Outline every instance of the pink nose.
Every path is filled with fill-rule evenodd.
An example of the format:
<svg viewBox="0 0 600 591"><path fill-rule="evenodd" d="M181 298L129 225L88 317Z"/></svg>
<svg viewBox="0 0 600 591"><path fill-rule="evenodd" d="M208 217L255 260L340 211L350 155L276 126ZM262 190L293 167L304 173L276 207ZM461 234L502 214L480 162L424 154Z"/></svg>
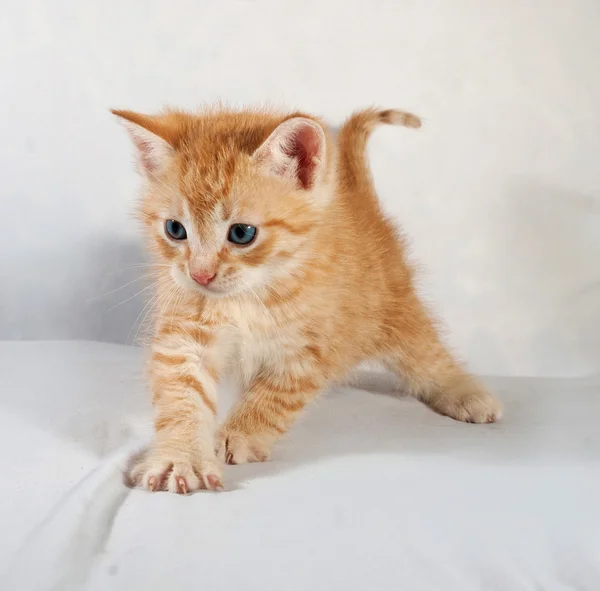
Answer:
<svg viewBox="0 0 600 591"><path fill-rule="evenodd" d="M214 279L216 273L204 272L194 272L190 275L195 281L201 285L206 286Z"/></svg>

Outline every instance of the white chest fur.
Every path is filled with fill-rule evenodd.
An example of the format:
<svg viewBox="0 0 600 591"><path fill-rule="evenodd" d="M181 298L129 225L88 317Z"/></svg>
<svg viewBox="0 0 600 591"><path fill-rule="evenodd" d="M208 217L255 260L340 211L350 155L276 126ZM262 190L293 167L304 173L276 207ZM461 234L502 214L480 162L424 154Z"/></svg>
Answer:
<svg viewBox="0 0 600 591"><path fill-rule="evenodd" d="M258 305L232 306L226 311L229 321L224 331L222 341L224 349L224 353L228 359L228 368L241 382L247 384L260 369L276 370L287 365L303 342L301 325L297 323L283 322L275 316L273 312L264 307Z"/></svg>

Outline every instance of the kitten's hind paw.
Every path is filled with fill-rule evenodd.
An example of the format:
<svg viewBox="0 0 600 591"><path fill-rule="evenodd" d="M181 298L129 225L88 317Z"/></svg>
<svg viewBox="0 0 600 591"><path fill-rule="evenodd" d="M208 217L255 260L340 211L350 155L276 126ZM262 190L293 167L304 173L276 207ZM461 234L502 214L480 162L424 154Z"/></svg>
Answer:
<svg viewBox="0 0 600 591"><path fill-rule="evenodd" d="M502 417L502 407L501 402L468 376L460 383L453 388L441 392L425 401L430 407L441 414L448 416L456 420L473 423L494 423Z"/></svg>

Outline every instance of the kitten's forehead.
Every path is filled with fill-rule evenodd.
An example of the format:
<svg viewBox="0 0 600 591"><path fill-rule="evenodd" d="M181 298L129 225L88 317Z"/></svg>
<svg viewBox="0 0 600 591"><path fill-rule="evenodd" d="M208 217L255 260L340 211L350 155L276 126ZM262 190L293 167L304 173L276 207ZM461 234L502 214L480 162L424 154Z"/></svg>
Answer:
<svg viewBox="0 0 600 591"><path fill-rule="evenodd" d="M236 166L236 154L232 145L208 146L203 142L187 154L183 160L180 181L180 190L187 203L191 216L198 221L212 219L226 219L230 213L231 193Z"/></svg>

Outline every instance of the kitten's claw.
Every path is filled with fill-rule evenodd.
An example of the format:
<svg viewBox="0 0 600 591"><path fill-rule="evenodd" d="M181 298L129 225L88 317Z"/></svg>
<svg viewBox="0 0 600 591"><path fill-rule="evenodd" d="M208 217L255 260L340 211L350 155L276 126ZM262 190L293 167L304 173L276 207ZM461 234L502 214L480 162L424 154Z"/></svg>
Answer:
<svg viewBox="0 0 600 591"><path fill-rule="evenodd" d="M219 459L224 463L233 465L251 462L264 462L268 460L269 454L269 446L260 433L252 435L247 435L243 433L231 431L224 428L217 437L217 454Z"/></svg>
<svg viewBox="0 0 600 591"><path fill-rule="evenodd" d="M207 489L210 490L223 491L224 488L220 480L217 476L211 474L206 477L205 484Z"/></svg>
<svg viewBox="0 0 600 591"><path fill-rule="evenodd" d="M134 467L130 474L130 479L133 485L142 487L152 492L163 490L184 495L201 489L216 490L224 490L216 460L212 462L203 461L196 458L183 457L176 460L166 460L159 451L153 451Z"/></svg>
<svg viewBox="0 0 600 591"><path fill-rule="evenodd" d="M158 482L156 477L151 475L148 479L147 484L147 488L152 492L156 491L158 487Z"/></svg>
<svg viewBox="0 0 600 591"><path fill-rule="evenodd" d="M188 487L185 478L181 476L177 476L179 477L176 477L177 487L177 492L181 494L188 494Z"/></svg>

